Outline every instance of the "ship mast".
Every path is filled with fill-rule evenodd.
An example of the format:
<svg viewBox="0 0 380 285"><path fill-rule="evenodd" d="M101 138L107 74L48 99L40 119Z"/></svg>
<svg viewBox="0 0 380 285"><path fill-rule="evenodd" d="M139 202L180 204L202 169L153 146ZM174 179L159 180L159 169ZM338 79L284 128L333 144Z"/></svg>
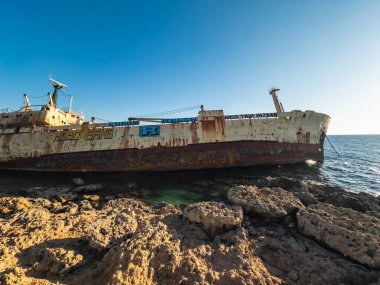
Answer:
<svg viewBox="0 0 380 285"><path fill-rule="evenodd" d="M281 103L278 98L278 97L276 93L278 91L280 91L280 89L276 88L272 88L269 93L272 96L276 110L277 114L278 113L284 112L284 109Z"/></svg>
<svg viewBox="0 0 380 285"><path fill-rule="evenodd" d="M55 80L51 78L49 78L49 81L53 84L54 90L52 97L51 96L52 100L51 101L53 106L56 107L58 96L58 94L59 90L65 87L67 88L68 86Z"/></svg>

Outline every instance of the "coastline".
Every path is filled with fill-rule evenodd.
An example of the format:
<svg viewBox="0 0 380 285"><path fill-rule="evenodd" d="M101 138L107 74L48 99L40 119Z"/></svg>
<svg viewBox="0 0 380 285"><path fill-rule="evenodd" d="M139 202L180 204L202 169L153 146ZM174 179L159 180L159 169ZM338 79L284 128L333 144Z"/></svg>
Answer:
<svg viewBox="0 0 380 285"><path fill-rule="evenodd" d="M204 202L178 206L170 204L149 204L136 199L109 197L96 193L104 190L101 185L87 184L81 179L75 179L68 184L47 188L37 188L30 191L13 195L0 193L0 280L2 284L328 284L380 284L380 198L366 193L354 193L324 184L313 184L283 177L264 177L230 187L225 202Z"/></svg>

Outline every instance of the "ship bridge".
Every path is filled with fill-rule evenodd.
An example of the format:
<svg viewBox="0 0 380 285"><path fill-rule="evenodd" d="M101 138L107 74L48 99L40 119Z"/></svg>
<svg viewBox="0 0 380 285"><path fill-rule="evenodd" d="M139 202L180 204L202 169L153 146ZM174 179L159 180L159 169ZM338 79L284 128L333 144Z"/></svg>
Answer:
<svg viewBox="0 0 380 285"><path fill-rule="evenodd" d="M24 94L25 103L18 111L12 111L8 109L4 109L0 114L0 128L10 128L44 126L54 126L77 125L84 123L84 116L71 111L72 95L70 99L70 105L67 112L57 107L57 102L59 90L67 86L59 82L52 79L48 80L53 84L54 90L52 95L48 92L49 102L45 105L38 105L34 106L30 104L28 96ZM41 107L39 110L35 110L36 106Z"/></svg>

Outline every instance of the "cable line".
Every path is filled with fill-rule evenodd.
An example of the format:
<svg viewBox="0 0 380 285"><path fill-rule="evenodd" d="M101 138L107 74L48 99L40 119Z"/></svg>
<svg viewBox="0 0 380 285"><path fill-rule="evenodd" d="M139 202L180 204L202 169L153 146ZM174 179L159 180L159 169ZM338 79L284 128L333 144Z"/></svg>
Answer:
<svg viewBox="0 0 380 285"><path fill-rule="evenodd" d="M196 105L198 106L194 106L177 109L165 111L154 113L146 114L144 115L132 116L138 118L150 117L154 117L158 116L169 115L184 112L200 108L202 106L200 105Z"/></svg>
<svg viewBox="0 0 380 285"><path fill-rule="evenodd" d="M338 156L341 157L341 156L337 151L331 142L327 135L326 136L326 137L329 143Z"/></svg>

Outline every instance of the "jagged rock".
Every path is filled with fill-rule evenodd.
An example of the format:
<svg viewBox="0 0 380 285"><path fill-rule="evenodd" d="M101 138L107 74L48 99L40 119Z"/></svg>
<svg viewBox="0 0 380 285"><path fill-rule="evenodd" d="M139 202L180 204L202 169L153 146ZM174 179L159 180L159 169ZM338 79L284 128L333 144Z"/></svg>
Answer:
<svg viewBox="0 0 380 285"><path fill-rule="evenodd" d="M362 264L375 268L380 268L380 219L346 208L340 208L327 204L317 204L300 210L297 215L298 228L301 233L307 236L312 237L323 244L338 251L344 255Z"/></svg>
<svg viewBox="0 0 380 285"><path fill-rule="evenodd" d="M178 208L169 204L151 205L131 199L116 199L111 197L107 204L101 207L93 208L89 201L73 202L59 198L59 195L71 193L74 186L63 186L51 187L48 193L39 189L35 197L29 191L27 200L32 207L6 215L0 214L0 284L81 284L85 285L116 284L243 284L359 284L374 284L379 281L380 271L360 264L319 242L300 234L294 222L295 216L291 213L277 223L252 215L245 215L243 222L236 216L236 228L222 232L212 238L205 231L202 224L194 223L183 216ZM204 219L218 224L216 217L223 217L220 207L208 209L202 212L211 214ZM374 226L369 226L367 220L363 225L363 234L379 235L373 231ZM228 225L234 224L235 218L227 214ZM53 210L56 203L62 204L61 210ZM226 206L226 212L232 211L233 206ZM77 194L78 200L84 199L82 195ZM372 197L377 204L378 198ZM60 194L54 193L55 188Z"/></svg>
<svg viewBox="0 0 380 285"><path fill-rule="evenodd" d="M59 201L59 202L64 203L71 201L77 200L79 198L77 194L72 192L67 192L67 193L55 196L53 197Z"/></svg>
<svg viewBox="0 0 380 285"><path fill-rule="evenodd" d="M228 198L231 203L242 207L245 213L251 214L267 218L276 219L280 219L299 210L297 209L303 208L303 204L291 193L280 188L262 188L260 189L254 186L239 185L231 188L228 192Z"/></svg>
<svg viewBox="0 0 380 285"><path fill-rule="evenodd" d="M307 187L305 183L297 179L284 177L261 177L256 181L256 185L259 187L278 187L282 188L286 190L290 190L298 192L306 191Z"/></svg>
<svg viewBox="0 0 380 285"><path fill-rule="evenodd" d="M380 195L377 199L372 195L363 192L359 193L349 192L339 187L335 187L324 183L318 183L312 182L306 183L297 179L284 177L263 177L265 178L260 178L256 181L256 185L260 187L279 187L291 192L306 206L317 203L317 202L328 203L338 207L350 208L360 212L367 212L372 215L378 215L380 212Z"/></svg>
<svg viewBox="0 0 380 285"><path fill-rule="evenodd" d="M33 198L34 204L34 205L42 207L46 209L50 209L52 206L52 202L49 200L45 198Z"/></svg>
<svg viewBox="0 0 380 285"><path fill-rule="evenodd" d="M59 275L67 273L74 269L83 262L83 256L75 252L75 251L63 248L44 248L42 255L41 260L32 265L34 270L45 272L54 275Z"/></svg>
<svg viewBox="0 0 380 285"><path fill-rule="evenodd" d="M328 250L312 240L299 234L296 229L292 230L286 227L277 224L271 226L265 225L259 226L256 224L248 229L253 243L255 252L265 263L267 268L272 274L281 278L285 284L349 284L354 285L369 284L376 281L380 273L357 264L348 260L338 253Z"/></svg>
<svg viewBox="0 0 380 285"><path fill-rule="evenodd" d="M8 213L12 212L12 210L5 206L0 204L0 213L4 214L8 214Z"/></svg>
<svg viewBox="0 0 380 285"><path fill-rule="evenodd" d="M139 209L144 211L149 212L151 211L149 207L143 202L141 201L128 198L119 198L112 200L108 201L104 207L104 209L108 209L119 212L122 211L134 209L135 210Z"/></svg>
<svg viewBox="0 0 380 285"><path fill-rule="evenodd" d="M194 223L200 224L206 232L208 232L212 237L223 232L227 231L240 226L243 218L243 212L240 206L232 206L226 205L222 203L216 202L199 202L201 203L192 204L186 207L183 212L184 217L185 217Z"/></svg>
<svg viewBox="0 0 380 285"><path fill-rule="evenodd" d="M72 182L75 186L83 186L85 183L83 179L81 178L74 178L73 177Z"/></svg>
<svg viewBox="0 0 380 285"><path fill-rule="evenodd" d="M237 244L246 242L248 238L248 233L246 229L241 227L238 228L234 230L231 230L227 232L216 236L214 242L217 243L223 243L227 245L237 245Z"/></svg>
<svg viewBox="0 0 380 285"><path fill-rule="evenodd" d="M181 219L181 215L171 215L162 220L154 220L140 228L131 239L117 247L113 251L109 251L101 264L94 273L105 283L116 284L159 284L163 285L180 284L263 284L270 284L275 285L284 284L280 279L270 274L266 267L247 244L247 235L242 235L239 245L228 245L224 243L210 243L204 240L197 239L189 229L194 226L188 221Z"/></svg>
<svg viewBox="0 0 380 285"><path fill-rule="evenodd" d="M25 279L25 271L27 270L20 267L15 267L10 269L9 268L8 272L4 272L1 274L0 275L0 284L9 285L20 285L27 284L26 280ZM41 282L42 283L37 285L47 284L47 282L45 283Z"/></svg>
<svg viewBox="0 0 380 285"><path fill-rule="evenodd" d="M33 206L32 205L29 201L28 199L21 197L1 197L0 200L0 212L3 214L7 214L13 211L23 211L28 209Z"/></svg>
<svg viewBox="0 0 380 285"><path fill-rule="evenodd" d="M94 210L94 209L91 204L88 200L82 200L84 201L80 201L78 207L79 207L79 211L89 211Z"/></svg>
<svg viewBox="0 0 380 285"><path fill-rule="evenodd" d="M180 214L181 212L181 210L180 210L173 205L167 203L163 203L161 204L157 204L152 206L153 209L155 214L161 215L174 214Z"/></svg>
<svg viewBox="0 0 380 285"><path fill-rule="evenodd" d="M77 187L72 191L79 192L93 192L101 190L104 188L103 185L97 184L88 184L90 185L85 185Z"/></svg>
<svg viewBox="0 0 380 285"><path fill-rule="evenodd" d="M106 212L98 213L97 218L92 223L87 225L84 229L85 234L84 239L88 241L91 247L95 248L100 251L111 247L113 244L131 236L135 232L137 225L135 218L126 214L121 214L111 215Z"/></svg>
<svg viewBox="0 0 380 285"><path fill-rule="evenodd" d="M98 195L83 195L83 198L90 201L96 202L100 200L100 196Z"/></svg>
<svg viewBox="0 0 380 285"><path fill-rule="evenodd" d="M338 187L332 187L328 185L318 185L310 187L310 191L314 193L314 195L318 200L319 202L331 204L335 206L340 207L349 208L361 212L365 213L366 212L371 215L375 215L375 216L380 214L380 201L373 196L367 193L359 192L361 193L355 193L346 191Z"/></svg>
<svg viewBox="0 0 380 285"><path fill-rule="evenodd" d="M50 187L46 189L47 188L38 187L30 188L27 192L31 194L31 196L38 198L55 199L67 194L71 191L71 187L67 185L60 185L58 186Z"/></svg>
<svg viewBox="0 0 380 285"><path fill-rule="evenodd" d="M69 203L62 207L62 211L65 212L69 213L69 214L73 215L78 213L79 207L78 205L72 202L69 202Z"/></svg>

